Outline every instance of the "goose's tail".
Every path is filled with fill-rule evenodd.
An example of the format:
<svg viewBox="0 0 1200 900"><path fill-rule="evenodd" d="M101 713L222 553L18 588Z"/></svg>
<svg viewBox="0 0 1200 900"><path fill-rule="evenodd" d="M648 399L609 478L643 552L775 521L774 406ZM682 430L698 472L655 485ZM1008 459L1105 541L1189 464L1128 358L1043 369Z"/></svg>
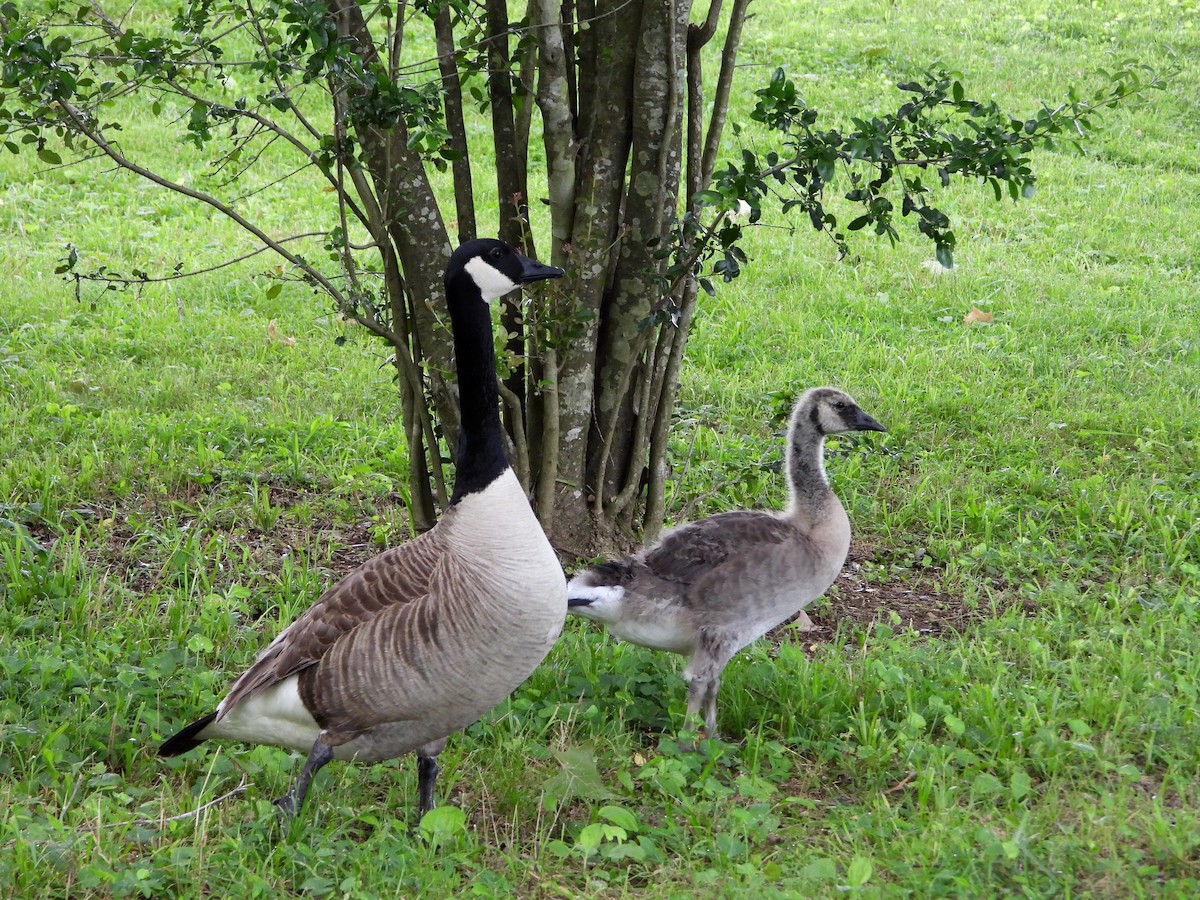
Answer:
<svg viewBox="0 0 1200 900"><path fill-rule="evenodd" d="M215 720L217 713L213 712L187 726L164 742L158 749L158 755L162 757L173 757L187 752L202 744L205 738L197 736Z"/></svg>

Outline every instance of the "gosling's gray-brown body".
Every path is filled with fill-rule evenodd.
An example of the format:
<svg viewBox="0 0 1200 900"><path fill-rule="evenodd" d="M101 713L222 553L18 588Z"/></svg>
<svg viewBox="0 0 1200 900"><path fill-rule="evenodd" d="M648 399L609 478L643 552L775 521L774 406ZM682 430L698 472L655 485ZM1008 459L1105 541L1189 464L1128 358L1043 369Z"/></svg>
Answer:
<svg viewBox="0 0 1200 900"><path fill-rule="evenodd" d="M162 756L183 753L210 737L268 744L310 752L304 768L289 792L277 802L285 813L298 813L313 775L331 758L375 762L417 750L421 814L432 808L437 756L449 735L479 718L526 679L556 641L565 617L565 578L555 555L505 457L498 411L491 319L487 302L527 282L562 275L562 270L530 261L499 241L481 240L462 245L452 256L446 271L447 300L454 335L462 419L453 502L434 528L408 543L381 553L338 582L277 637L234 684L215 712L193 723L161 745Z"/></svg>
<svg viewBox="0 0 1200 900"><path fill-rule="evenodd" d="M668 531L657 545L621 560L594 565L575 576L568 585L569 612L602 622L619 639L691 657L683 674L688 684L688 722L703 708L705 730L716 736L716 699L721 672L736 652L797 613L834 583L850 547L850 523L841 503L829 485L823 463L825 435L856 430L885 430L845 393L832 387L807 390L794 407L788 434L786 469L790 488L790 503L784 511L737 511L718 514Z"/></svg>

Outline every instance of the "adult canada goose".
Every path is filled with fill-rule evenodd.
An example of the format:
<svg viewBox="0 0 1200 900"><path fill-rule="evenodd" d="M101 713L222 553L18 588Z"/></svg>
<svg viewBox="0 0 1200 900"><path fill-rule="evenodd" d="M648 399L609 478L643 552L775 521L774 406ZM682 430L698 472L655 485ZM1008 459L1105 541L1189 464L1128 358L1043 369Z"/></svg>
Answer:
<svg viewBox="0 0 1200 900"><path fill-rule="evenodd" d="M600 621L616 638L690 657L683 675L688 685L687 723L703 708L704 727L709 737L717 735L716 704L720 675L733 654L801 610L833 583L845 560L850 544L850 523L842 505L830 487L824 469L824 436L856 430L886 431L883 426L860 409L849 395L833 387L810 389L799 398L791 417L785 458L791 499L785 511L737 511L722 513L668 531L657 545L621 560L593 565L575 576L568 584L569 613Z"/></svg>
<svg viewBox="0 0 1200 900"><path fill-rule="evenodd" d="M332 758L374 762L417 751L420 815L433 808L438 755L450 734L475 721L523 682L544 657L561 631L566 612L564 572L506 459L498 410L490 302L526 283L564 275L563 270L530 260L499 240L477 239L464 244L451 256L444 277L455 351L462 420L452 502L434 528L407 543L380 553L327 590L312 607L281 632L231 688L216 710L162 743L160 756L180 755L209 738L231 739L308 751L307 760L292 787L275 803L289 816L299 813L314 774Z"/></svg>

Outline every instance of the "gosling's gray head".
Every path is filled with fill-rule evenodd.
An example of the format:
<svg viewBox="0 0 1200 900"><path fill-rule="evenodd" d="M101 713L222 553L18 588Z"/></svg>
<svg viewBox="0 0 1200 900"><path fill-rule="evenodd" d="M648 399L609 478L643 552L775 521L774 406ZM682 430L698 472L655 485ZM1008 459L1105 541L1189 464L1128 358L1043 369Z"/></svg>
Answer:
<svg viewBox="0 0 1200 900"><path fill-rule="evenodd" d="M871 431L886 432L886 428L871 416L862 410L850 395L839 389L831 387L820 387L807 390L798 401L793 412L792 423L794 429L812 430L822 436L853 431Z"/></svg>

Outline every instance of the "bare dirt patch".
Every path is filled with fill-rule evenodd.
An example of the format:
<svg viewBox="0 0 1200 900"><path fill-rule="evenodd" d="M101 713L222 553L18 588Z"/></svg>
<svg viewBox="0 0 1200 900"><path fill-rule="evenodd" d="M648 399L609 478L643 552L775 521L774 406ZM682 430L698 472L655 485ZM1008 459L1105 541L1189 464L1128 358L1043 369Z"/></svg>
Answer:
<svg viewBox="0 0 1200 900"><path fill-rule="evenodd" d="M927 638L961 632L994 613L988 605L969 605L962 596L943 590L937 569L896 569L882 564L887 551L864 541L855 541L834 588L805 611L767 635L774 644L797 643L814 648L833 639L839 629L869 630L877 621ZM224 550L232 555L224 577L231 582L245 582L278 572L285 556L306 552L314 563L326 571L332 584L384 549L373 539L370 521L347 522L330 515L312 517L301 526L285 515L268 533L249 527L206 526L207 535L224 537ZM111 499L85 511L91 519L104 520L104 540L84 543L83 551L93 564L105 569L137 594L153 591L163 579L168 548L156 546L131 525L131 514L136 521L154 521L154 508L165 508L165 501L159 497L157 503L124 504ZM49 549L59 536L36 519L24 525L31 539ZM284 510L308 496L303 490L277 499ZM803 624L806 613L812 628L787 627L795 623ZM249 554L231 553L236 548L249 550ZM245 562L252 561L253 571L246 571Z"/></svg>
<svg viewBox="0 0 1200 900"><path fill-rule="evenodd" d="M777 643L791 641L814 645L832 640L840 626L868 630L878 621L896 628L893 613L899 620L899 628L929 638L946 633L959 633L992 614L990 607L969 605L962 596L948 593L939 587L936 570L910 569L879 576L881 567L871 565L877 560L879 552L864 542L854 542L834 589L810 608L768 634L767 638ZM812 625L810 629L787 628L792 623L802 623L805 612Z"/></svg>

